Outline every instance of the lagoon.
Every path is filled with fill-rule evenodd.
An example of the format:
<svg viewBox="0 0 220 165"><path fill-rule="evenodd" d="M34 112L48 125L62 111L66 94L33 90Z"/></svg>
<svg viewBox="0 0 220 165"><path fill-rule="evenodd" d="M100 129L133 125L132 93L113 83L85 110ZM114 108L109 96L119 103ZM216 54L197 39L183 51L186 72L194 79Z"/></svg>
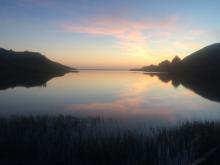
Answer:
<svg viewBox="0 0 220 165"><path fill-rule="evenodd" d="M142 125L147 126L175 126L183 122L190 121L213 121L220 120L220 103L204 97L196 93L191 89L187 88L181 84L177 85L173 85L171 81L161 81L158 76L146 74L144 72L126 71L110 71L82 70L78 73L69 73L64 76L54 78L38 86L16 85L10 85L1 87L0 94L0 116L17 115L70 115L84 117L97 117L114 119L126 125L133 126L138 126Z"/></svg>

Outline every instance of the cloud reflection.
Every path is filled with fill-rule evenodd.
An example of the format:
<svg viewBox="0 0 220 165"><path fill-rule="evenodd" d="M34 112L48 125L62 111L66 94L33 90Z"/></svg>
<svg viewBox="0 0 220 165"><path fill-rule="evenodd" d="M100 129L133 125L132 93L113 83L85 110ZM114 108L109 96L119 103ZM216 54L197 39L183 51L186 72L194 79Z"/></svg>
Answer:
<svg viewBox="0 0 220 165"><path fill-rule="evenodd" d="M129 83L124 85L123 89L119 90L115 95L119 98L112 101L93 101L85 103L74 104L70 104L66 105L66 109L77 114L88 116L99 116L129 121L136 120L136 123L138 120L146 122L166 123L174 123L182 120L183 119L190 118L192 114L186 112L188 111L200 110L202 105L195 104L193 101L189 101L190 96L193 99L196 95L189 91L188 92L180 86L180 89L176 89L172 86L171 82L167 83L163 83L156 77L144 76L140 76L142 77L137 77L136 81L133 81ZM176 101L181 97L189 97L181 103ZM187 107L184 105L189 105ZM188 107L192 109L189 110Z"/></svg>

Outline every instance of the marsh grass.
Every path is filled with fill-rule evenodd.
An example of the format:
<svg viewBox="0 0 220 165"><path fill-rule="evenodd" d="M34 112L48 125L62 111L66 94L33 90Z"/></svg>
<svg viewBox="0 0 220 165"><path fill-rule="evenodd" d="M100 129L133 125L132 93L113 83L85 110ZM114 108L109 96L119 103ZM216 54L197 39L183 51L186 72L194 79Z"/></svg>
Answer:
<svg viewBox="0 0 220 165"><path fill-rule="evenodd" d="M13 116L9 117L0 117L0 164L62 164L85 165L97 165L101 164L110 165L118 165L116 164L131 165L145 164L152 165L185 165L190 163L201 156L220 142L220 122L190 122L182 124L178 127L166 129L156 128L152 128L147 131L138 131L122 129L117 121L111 120L107 120L100 118L79 118L71 116L30 116L26 117L18 116Z"/></svg>

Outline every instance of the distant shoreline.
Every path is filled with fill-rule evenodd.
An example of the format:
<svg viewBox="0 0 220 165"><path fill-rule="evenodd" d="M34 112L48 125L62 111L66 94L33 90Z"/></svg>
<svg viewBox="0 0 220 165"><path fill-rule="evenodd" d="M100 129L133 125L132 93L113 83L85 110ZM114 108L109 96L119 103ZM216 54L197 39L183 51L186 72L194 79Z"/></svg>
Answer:
<svg viewBox="0 0 220 165"><path fill-rule="evenodd" d="M83 70L81 71L85 70L86 72L86 70L91 71L131 71L128 69L82 69L78 68L77 70L80 70L78 71Z"/></svg>

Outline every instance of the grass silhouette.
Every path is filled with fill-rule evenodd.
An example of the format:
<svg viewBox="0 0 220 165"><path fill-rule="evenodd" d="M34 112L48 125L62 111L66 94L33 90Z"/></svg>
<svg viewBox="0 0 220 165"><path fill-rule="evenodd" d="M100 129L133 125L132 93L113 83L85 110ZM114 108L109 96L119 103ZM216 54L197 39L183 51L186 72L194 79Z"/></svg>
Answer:
<svg viewBox="0 0 220 165"><path fill-rule="evenodd" d="M188 164L200 157L208 151L219 144L220 134L220 122L192 122L184 123L177 127L173 128L152 128L147 131L134 131L121 129L117 121L98 118L79 118L71 116L12 116L8 117L0 117L0 164L66 164L93 165L103 164L107 165L120 164L128 165L132 164L165 165L179 165Z"/></svg>

